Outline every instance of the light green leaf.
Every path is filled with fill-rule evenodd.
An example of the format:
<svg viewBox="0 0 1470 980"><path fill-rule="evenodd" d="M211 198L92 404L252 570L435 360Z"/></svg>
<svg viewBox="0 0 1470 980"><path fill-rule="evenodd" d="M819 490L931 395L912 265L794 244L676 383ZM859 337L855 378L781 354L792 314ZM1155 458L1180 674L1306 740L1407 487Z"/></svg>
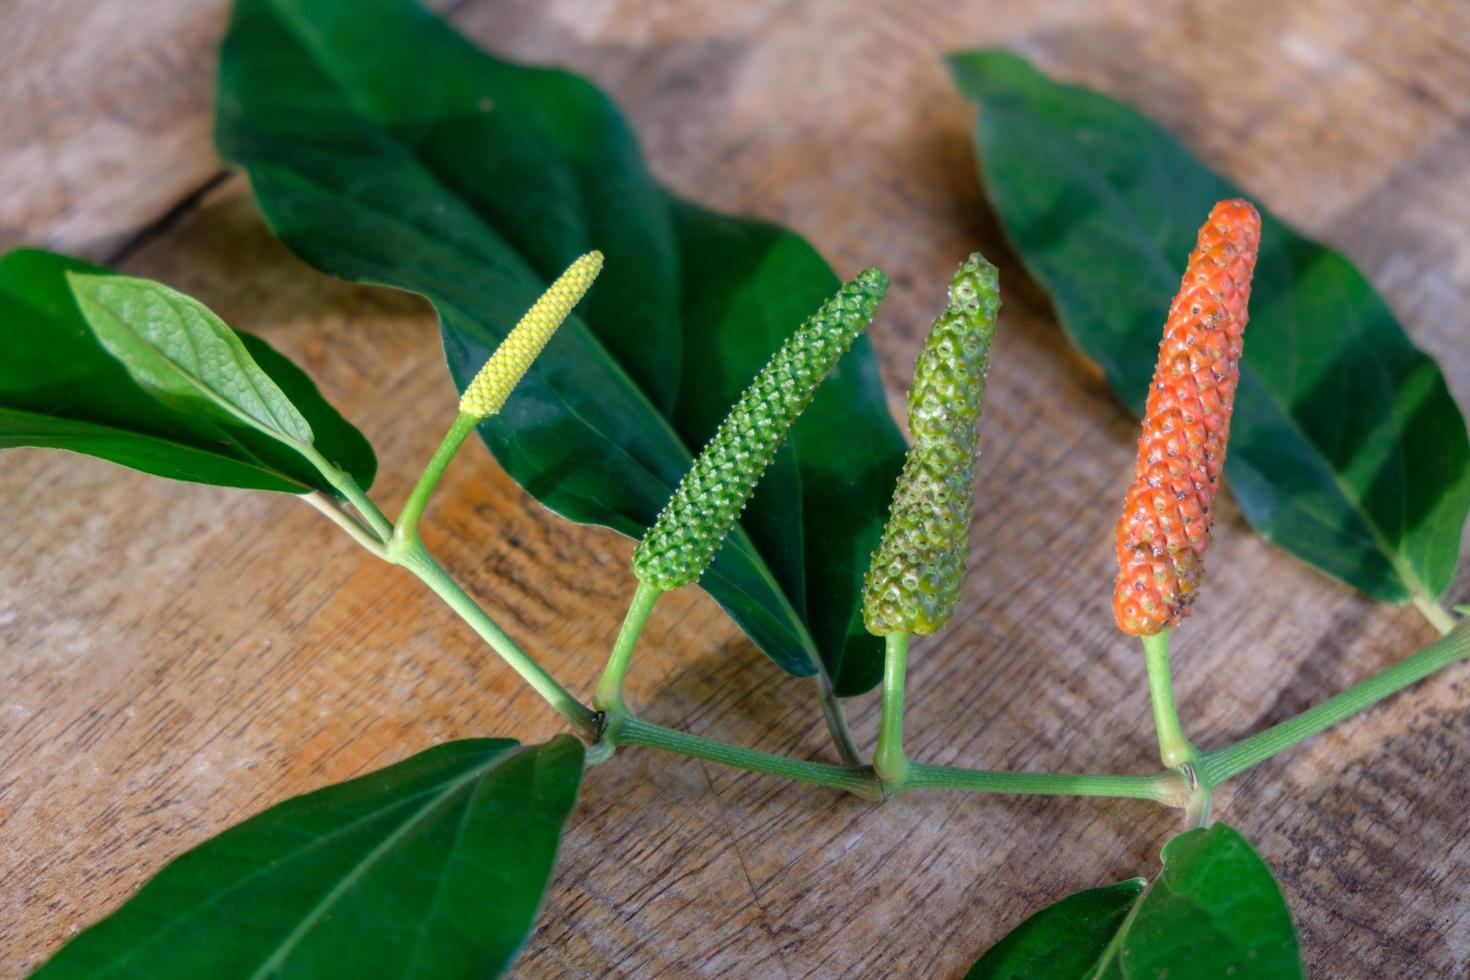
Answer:
<svg viewBox="0 0 1470 980"><path fill-rule="evenodd" d="M242 423L290 444L309 445L314 438L309 424L274 381L261 369L232 330L202 304L157 282L127 277L67 273L79 308L101 343L128 369L136 382L166 404L179 410L195 409L223 420Z"/></svg>
<svg viewBox="0 0 1470 980"><path fill-rule="evenodd" d="M302 371L260 339L242 331L236 334L248 355L307 420L313 439L311 453L234 419L221 420L216 411L200 412L192 401L183 409L172 408L139 384L87 326L66 277L69 272L94 276L109 274L106 269L53 253L23 248L0 257L0 448L38 446L89 454L159 476L202 483L287 492L334 491L333 481L319 469L322 458L349 474L361 489L372 485L377 463L368 441L329 404Z"/></svg>

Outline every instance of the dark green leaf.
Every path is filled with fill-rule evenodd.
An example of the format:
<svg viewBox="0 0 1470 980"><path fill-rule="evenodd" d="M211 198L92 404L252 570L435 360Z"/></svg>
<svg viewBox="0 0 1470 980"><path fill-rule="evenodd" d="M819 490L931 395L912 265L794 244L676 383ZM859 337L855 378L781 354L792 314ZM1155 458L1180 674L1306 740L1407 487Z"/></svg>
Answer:
<svg viewBox="0 0 1470 980"><path fill-rule="evenodd" d="M1145 892L1123 938L1119 960L1127 978L1233 978L1237 980L1284 980L1303 976L1298 948L1288 908L1270 870L1239 832L1222 823L1180 834L1163 847L1163 873Z"/></svg>
<svg viewBox="0 0 1470 980"><path fill-rule="evenodd" d="M1029 980L1034 977L1052 980L1082 980L1093 975L1100 960L1145 886L1145 879L1135 878L1117 884L1076 893L1034 914L985 953L966 975L966 980Z"/></svg>
<svg viewBox="0 0 1470 980"><path fill-rule="evenodd" d="M39 446L84 452L160 476L219 485L298 492L314 489L330 491L330 485L300 453L252 427L221 415L168 406L139 385L105 348L84 320L67 282L67 274L104 275L107 271L67 257L24 249L0 258L0 447ZM370 485L377 465L370 444L324 400L306 375L257 337L237 332L244 354L296 410L319 452L351 474L362 487Z"/></svg>
<svg viewBox="0 0 1470 980"><path fill-rule="evenodd" d="M1141 878L1073 895L1033 915L991 949L971 969L966 980L1041 978L1048 980L1157 980L1298 980L1303 974L1290 913L1269 869L1240 834L1225 824L1181 833L1163 847L1163 872L1145 889Z"/></svg>
<svg viewBox="0 0 1470 980"><path fill-rule="evenodd" d="M1263 210L1263 227L1227 467L1230 484L1247 518L1271 541L1377 598L1390 601L1439 595L1450 581L1470 500L1470 450L1464 422L1435 363L1412 345L1378 294L1342 256L1298 235ZM1144 403L1165 316L1199 226L1215 202L1242 192L1198 162L1171 134L1129 107L1095 92L1051 81L1018 56L996 50L955 55L951 66L961 90L981 104L975 139L986 192L1029 271L1050 292L1065 330L1084 351L1100 363L1114 389L1137 412Z"/></svg>
<svg viewBox="0 0 1470 980"><path fill-rule="evenodd" d="M468 740L442 745L383 770L279 804L176 859L113 915L77 936L36 974L42 978L198 978L263 977L444 978L493 976L507 966L529 934L553 865L563 826L575 802L583 764L582 744L562 734L542 746L522 747L513 740Z"/></svg>
<svg viewBox="0 0 1470 980"><path fill-rule="evenodd" d="M479 430L505 469L536 498L561 515L638 536L648 527L730 404L784 338L839 285L831 270L802 239L777 227L716 215L670 198L648 174L631 132L603 93L571 74L504 63L475 49L440 20L406 0L238 0L222 54L217 136L223 156L246 167L267 221L294 251L330 274L420 292L438 309L451 374L462 389L525 308L572 258L595 247L606 255L606 269L582 310L564 325L499 415ZM877 539L905 445L889 417L871 348L861 339L819 394L701 583L775 662L801 676L827 668L842 693L856 693L877 683L882 645L865 634L857 614L862 572Z"/></svg>

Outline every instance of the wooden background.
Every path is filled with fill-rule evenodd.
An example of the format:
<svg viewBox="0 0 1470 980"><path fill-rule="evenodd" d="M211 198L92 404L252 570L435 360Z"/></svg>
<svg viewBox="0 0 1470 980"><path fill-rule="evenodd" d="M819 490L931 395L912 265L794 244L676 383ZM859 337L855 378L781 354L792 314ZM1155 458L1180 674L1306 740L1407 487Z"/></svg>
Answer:
<svg viewBox="0 0 1470 980"><path fill-rule="evenodd" d="M1124 97L1164 122L1267 207L1347 252L1382 290L1416 341L1439 358L1461 405L1470 405L1470 9L1454 0L1191 3L1071 2L714 3L466 1L452 11L457 26L499 54L566 65L602 83L629 113L658 175L696 201L792 225L846 273L881 263L896 284L873 332L895 400L954 261L978 246L1001 264L1007 294L984 430L971 582L953 628L912 655L910 745L923 758L996 767L1149 771L1154 767L1140 654L1110 623L1111 527L1131 465L1136 424L1065 343L1038 288L1024 278L978 193L968 139L970 110L950 87L939 54L980 43L1013 46L1053 72ZM324 519L288 497L166 483L87 458L13 450L0 472L0 975L15 976L125 898L170 858L272 802L397 760L444 739L483 734L547 737L558 720L415 580L366 556ZM1178 818L1147 803L916 795L881 805L635 748L589 774L540 925L516 976L952 977L1029 912L1074 890L1149 871ZM396 508L450 416L453 401L430 309L413 297L343 285L304 268L267 234L240 176L223 173L209 143L214 57L226 10L221 0L8 0L0 26L0 245L54 246L175 284L297 358L380 449L379 501ZM1221 795L1216 813L1241 828L1280 875L1315 977L1463 976L1470 967L1470 672L1461 666L1254 772ZM1262 543L1225 505L1205 595L1177 647L1182 713L1199 743L1217 746L1294 712L1427 643L1434 634L1412 610L1377 606ZM449 568L574 691L589 692L632 586L628 540L556 520L524 495L477 445L453 466L424 531ZM695 589L661 603L638 657L631 699L650 719L770 750L828 757L811 689L772 668ZM878 706L871 695L849 704L860 737L873 738Z"/></svg>

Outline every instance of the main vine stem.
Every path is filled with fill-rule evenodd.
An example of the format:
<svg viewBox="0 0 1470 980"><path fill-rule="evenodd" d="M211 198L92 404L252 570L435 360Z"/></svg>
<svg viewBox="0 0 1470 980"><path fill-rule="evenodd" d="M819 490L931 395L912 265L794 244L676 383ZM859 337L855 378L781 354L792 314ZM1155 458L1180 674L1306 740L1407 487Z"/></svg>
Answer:
<svg viewBox="0 0 1470 980"><path fill-rule="evenodd" d="M650 747L753 771L842 790L873 800L921 789L944 789L995 794L1100 796L1146 799L1172 806L1182 806L1189 792L1188 779L1176 769L1144 776L999 772L909 762L905 776L897 781L881 780L871 768L859 768L803 761L736 746L656 725L631 715L623 721L617 736L618 744Z"/></svg>
<svg viewBox="0 0 1470 980"><path fill-rule="evenodd" d="M568 692L533 658L514 641L435 561L420 543L391 560L412 572L468 623L500 656L517 673L580 734L589 741L596 738L598 730L598 716Z"/></svg>
<svg viewBox="0 0 1470 980"><path fill-rule="evenodd" d="M1168 671L1168 633L1144 641L1151 697L1162 756L1170 768L1152 775L1071 774L1000 772L909 761L902 750L902 707L908 636L889 636L885 661L884 710L878 755L888 779L871 767L807 762L728 744L646 722L627 711L620 692L636 639L658 594L656 590L639 588L597 693L602 715L578 701L526 652L436 563L419 538L418 524L435 484L478 420L462 413L442 440L394 525L348 475L319 456L312 459L361 519L316 494L306 498L373 553L414 573L459 615L588 742L597 740L605 758L616 745L653 747L748 770L830 787L873 800L918 789L948 789L980 793L1094 796L1146 799L1177 807L1194 807L1212 788L1454 662L1470 658L1470 620L1454 626L1439 642L1295 717L1223 749L1201 753L1186 739L1178 720ZM605 724L612 713L619 713L616 726Z"/></svg>
<svg viewBox="0 0 1470 980"><path fill-rule="evenodd" d="M1206 786L1214 787L1395 693L1458 661L1470 659L1470 620L1462 620L1436 643L1294 717L1227 747L1204 753L1197 768L1201 780Z"/></svg>

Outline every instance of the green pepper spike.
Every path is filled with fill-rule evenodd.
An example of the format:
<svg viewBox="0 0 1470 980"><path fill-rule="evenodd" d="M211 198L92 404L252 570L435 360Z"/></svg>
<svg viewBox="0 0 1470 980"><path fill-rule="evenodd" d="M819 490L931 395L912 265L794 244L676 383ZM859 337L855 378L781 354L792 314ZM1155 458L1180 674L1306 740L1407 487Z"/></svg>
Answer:
<svg viewBox="0 0 1470 980"><path fill-rule="evenodd" d="M639 580L666 592L699 579L742 512L761 476L820 384L871 319L889 284L886 276L877 268L866 270L840 288L778 350L738 400L677 487L674 494L635 550L632 566Z"/></svg>
<svg viewBox="0 0 1470 980"><path fill-rule="evenodd" d="M974 462L977 450L976 425L979 419L999 303L997 270L977 252L959 267L950 285L948 309L936 320L918 360L908 402L908 416L913 442L898 480L888 522L865 579L863 611L865 626L873 634L912 633L928 636L944 626L956 607L965 572L973 504Z"/></svg>

